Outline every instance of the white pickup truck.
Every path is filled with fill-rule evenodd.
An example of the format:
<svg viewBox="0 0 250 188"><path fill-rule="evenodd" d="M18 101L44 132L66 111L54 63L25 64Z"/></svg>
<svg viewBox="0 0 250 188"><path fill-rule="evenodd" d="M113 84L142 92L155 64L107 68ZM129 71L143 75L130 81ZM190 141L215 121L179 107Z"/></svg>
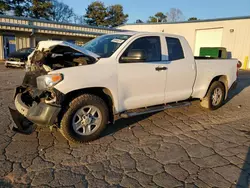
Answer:
<svg viewBox="0 0 250 188"><path fill-rule="evenodd" d="M15 105L17 110L9 109L15 123L13 129L21 133L28 134L35 130L36 126L57 126L65 137L72 142L80 143L96 139L105 128L107 123L113 123L117 117L127 118L132 116L160 111L165 109L185 106L190 104L189 100L194 99L200 100L202 106L211 110L215 110L221 106L227 97L229 89L236 83L238 70L237 65L238 61L233 59L215 59L201 58L195 59L188 43L184 37L162 33L123 32L114 34L104 35L92 40L88 43L81 47L62 41L41 41L33 53L29 56L24 79L22 85L17 87L15 93Z"/></svg>

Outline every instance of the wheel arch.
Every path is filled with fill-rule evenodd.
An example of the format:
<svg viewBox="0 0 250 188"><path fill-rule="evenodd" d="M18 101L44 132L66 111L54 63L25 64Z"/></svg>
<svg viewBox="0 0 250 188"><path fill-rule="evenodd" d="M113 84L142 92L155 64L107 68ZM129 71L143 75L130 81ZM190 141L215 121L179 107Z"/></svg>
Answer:
<svg viewBox="0 0 250 188"><path fill-rule="evenodd" d="M109 120L112 124L114 121L114 115L116 111L114 103L114 98L111 92L108 88L100 87L94 87L90 88L86 88L82 89L74 90L68 93L64 96L64 100L63 101L62 106L66 106L75 98L83 94L90 94L95 95L103 99L106 104L107 104L109 112Z"/></svg>
<svg viewBox="0 0 250 188"><path fill-rule="evenodd" d="M228 79L226 75L220 75L215 77L210 81L210 83L207 89L206 93L204 97L206 96L209 90L209 89L211 86L213 82L218 81L222 83L224 87L225 91L225 99L227 99L229 87L228 89Z"/></svg>

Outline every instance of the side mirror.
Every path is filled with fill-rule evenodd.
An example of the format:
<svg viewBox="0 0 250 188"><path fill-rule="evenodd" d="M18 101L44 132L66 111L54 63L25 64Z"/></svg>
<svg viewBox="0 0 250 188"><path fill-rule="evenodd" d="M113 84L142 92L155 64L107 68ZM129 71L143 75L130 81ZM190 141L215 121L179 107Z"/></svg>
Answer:
<svg viewBox="0 0 250 188"><path fill-rule="evenodd" d="M146 61L147 58L146 55L145 51L140 49L133 49L135 50L130 50L127 55L128 56L122 56L121 58L121 62L131 63L136 62L141 62Z"/></svg>

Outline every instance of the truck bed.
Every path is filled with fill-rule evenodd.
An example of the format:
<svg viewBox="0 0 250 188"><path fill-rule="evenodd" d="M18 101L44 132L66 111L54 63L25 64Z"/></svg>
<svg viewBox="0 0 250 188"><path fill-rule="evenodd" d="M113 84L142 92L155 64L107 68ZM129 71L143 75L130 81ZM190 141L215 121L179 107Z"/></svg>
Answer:
<svg viewBox="0 0 250 188"><path fill-rule="evenodd" d="M196 77L195 84L194 84L192 97L195 98L202 98L205 96L207 89L212 80L213 79L217 77L215 76L226 76L227 82L228 83L227 87L230 88L237 78L237 68L238 60L236 59L225 59L205 58L197 58L199 59L195 59L197 72Z"/></svg>

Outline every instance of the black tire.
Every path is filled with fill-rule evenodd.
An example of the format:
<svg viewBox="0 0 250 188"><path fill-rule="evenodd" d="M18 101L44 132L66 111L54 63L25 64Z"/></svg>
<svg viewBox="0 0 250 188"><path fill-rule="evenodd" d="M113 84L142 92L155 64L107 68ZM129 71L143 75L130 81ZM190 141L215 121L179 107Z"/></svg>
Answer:
<svg viewBox="0 0 250 188"><path fill-rule="evenodd" d="M60 130L63 136L69 141L75 143L82 143L91 141L96 139L100 136L101 132L105 129L109 118L108 108L106 104L101 98L94 95L88 94L84 94L79 96L72 100L64 112L61 119L60 126ZM89 135L80 135L75 132L73 128L72 121L75 114L79 109L87 105L91 105L96 107L100 110L102 117L101 124L95 132Z"/></svg>
<svg viewBox="0 0 250 188"><path fill-rule="evenodd" d="M208 91L207 94L203 100L202 99L201 106L202 106L209 109L210 110L215 110L219 108L223 105L225 97L225 88L223 84L224 83L218 82L220 81L216 81L214 82L213 82ZM213 104L213 95L216 89L220 89L222 92L221 101L220 99L217 105Z"/></svg>

